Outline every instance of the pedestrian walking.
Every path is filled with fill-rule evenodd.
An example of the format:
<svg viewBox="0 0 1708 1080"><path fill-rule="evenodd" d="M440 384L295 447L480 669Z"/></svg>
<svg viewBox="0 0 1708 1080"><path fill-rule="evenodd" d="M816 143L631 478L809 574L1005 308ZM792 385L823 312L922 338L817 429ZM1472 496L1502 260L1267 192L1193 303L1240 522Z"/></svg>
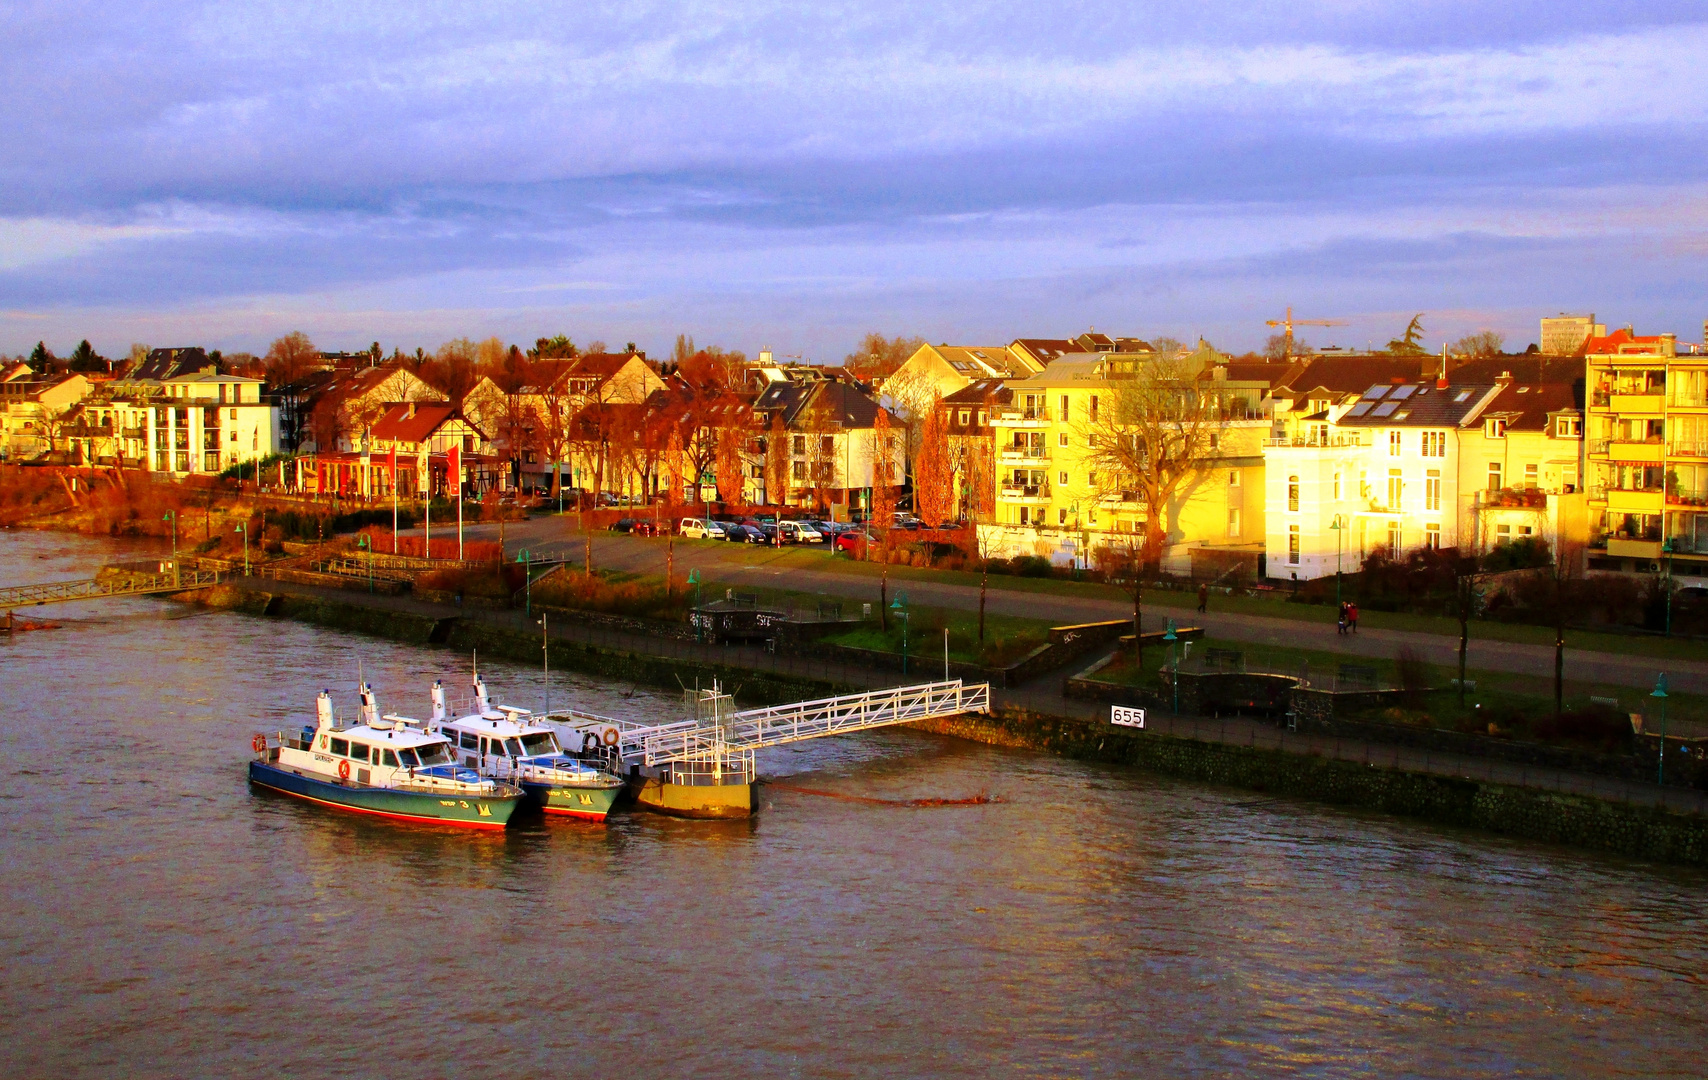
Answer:
<svg viewBox="0 0 1708 1080"><path fill-rule="evenodd" d="M1343 636L1347 634L1349 625L1348 606L1346 602L1341 602L1338 609L1337 616L1337 634Z"/></svg>
<svg viewBox="0 0 1708 1080"><path fill-rule="evenodd" d="M1207 612L1208 589L1207 584L1201 584L1198 590L1198 601L1197 612L1203 613Z"/></svg>
<svg viewBox="0 0 1708 1080"><path fill-rule="evenodd" d="M1358 626L1359 613L1355 602L1348 604L1348 620L1351 633L1356 634Z"/></svg>

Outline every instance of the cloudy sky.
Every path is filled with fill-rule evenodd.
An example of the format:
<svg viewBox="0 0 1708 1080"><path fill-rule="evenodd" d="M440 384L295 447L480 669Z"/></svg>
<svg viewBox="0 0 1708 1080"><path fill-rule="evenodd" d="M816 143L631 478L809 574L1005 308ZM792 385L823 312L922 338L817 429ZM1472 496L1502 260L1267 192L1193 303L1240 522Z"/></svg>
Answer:
<svg viewBox="0 0 1708 1080"><path fill-rule="evenodd" d="M1227 349L1258 347L1284 307L1350 324L1305 334L1313 343L1382 344L1420 311L1431 342L1493 327L1519 347L1535 339L1537 317L1566 309L1699 341L1708 311L1708 16L1699 2L1280 0L1109 3L620 3L212 3L10 0L0 25L0 352L23 352L41 338L62 354L84 335L110 354L135 341L258 350L279 333L303 328L323 347L428 346L462 335L524 341L555 332L663 351L680 331L729 347L837 360L869 329L979 345L1084 330L1207 338Z"/></svg>

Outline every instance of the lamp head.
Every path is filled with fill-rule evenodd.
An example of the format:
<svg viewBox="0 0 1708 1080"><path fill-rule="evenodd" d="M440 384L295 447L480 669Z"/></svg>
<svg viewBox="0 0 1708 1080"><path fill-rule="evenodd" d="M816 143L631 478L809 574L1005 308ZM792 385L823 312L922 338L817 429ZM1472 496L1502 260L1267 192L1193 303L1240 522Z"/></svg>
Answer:
<svg viewBox="0 0 1708 1080"><path fill-rule="evenodd" d="M1658 675L1655 687L1650 696L1657 698L1664 699L1668 697L1668 686L1667 675L1663 672Z"/></svg>

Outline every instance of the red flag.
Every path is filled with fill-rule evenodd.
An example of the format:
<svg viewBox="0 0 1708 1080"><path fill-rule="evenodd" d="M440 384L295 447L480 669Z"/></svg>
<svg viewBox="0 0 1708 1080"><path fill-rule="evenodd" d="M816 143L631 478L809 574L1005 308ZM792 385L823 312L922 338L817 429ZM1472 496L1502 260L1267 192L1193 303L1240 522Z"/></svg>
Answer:
<svg viewBox="0 0 1708 1080"><path fill-rule="evenodd" d="M448 475L448 481L453 485L459 499L461 489L462 477L460 465L460 447L454 443L447 451Z"/></svg>
<svg viewBox="0 0 1708 1080"><path fill-rule="evenodd" d="M390 482L394 495L396 494L397 480L397 449L395 443L388 454L388 464L390 475Z"/></svg>

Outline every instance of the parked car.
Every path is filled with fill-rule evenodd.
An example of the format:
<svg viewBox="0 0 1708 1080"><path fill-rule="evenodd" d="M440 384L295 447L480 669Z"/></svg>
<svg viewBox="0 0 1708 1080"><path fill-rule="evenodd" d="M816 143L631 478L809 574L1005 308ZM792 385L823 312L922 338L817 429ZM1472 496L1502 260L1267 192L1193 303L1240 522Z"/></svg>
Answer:
<svg viewBox="0 0 1708 1080"><path fill-rule="evenodd" d="M811 543L824 543L825 537L810 526L798 521L785 521L778 526L786 542Z"/></svg>
<svg viewBox="0 0 1708 1080"><path fill-rule="evenodd" d="M715 527L715 523L710 523L698 518L683 518L678 525L677 534L685 538L704 539L720 539L723 533Z"/></svg>
<svg viewBox="0 0 1708 1080"><path fill-rule="evenodd" d="M627 533L631 532L637 523L637 519L624 517L620 519L612 524L609 528L610 531L622 533Z"/></svg>
<svg viewBox="0 0 1708 1080"><path fill-rule="evenodd" d="M834 540L836 550L851 553L859 549L862 544L875 542L876 538L862 530L847 530L839 533Z"/></svg>
<svg viewBox="0 0 1708 1080"><path fill-rule="evenodd" d="M668 526L662 526L650 520L637 520L630 531L630 535L643 536L654 536L663 535L668 532Z"/></svg>
<svg viewBox="0 0 1708 1080"><path fill-rule="evenodd" d="M756 526L751 526L759 531L764 539L760 542L773 544L791 542L783 536L779 527L775 523L763 522Z"/></svg>

